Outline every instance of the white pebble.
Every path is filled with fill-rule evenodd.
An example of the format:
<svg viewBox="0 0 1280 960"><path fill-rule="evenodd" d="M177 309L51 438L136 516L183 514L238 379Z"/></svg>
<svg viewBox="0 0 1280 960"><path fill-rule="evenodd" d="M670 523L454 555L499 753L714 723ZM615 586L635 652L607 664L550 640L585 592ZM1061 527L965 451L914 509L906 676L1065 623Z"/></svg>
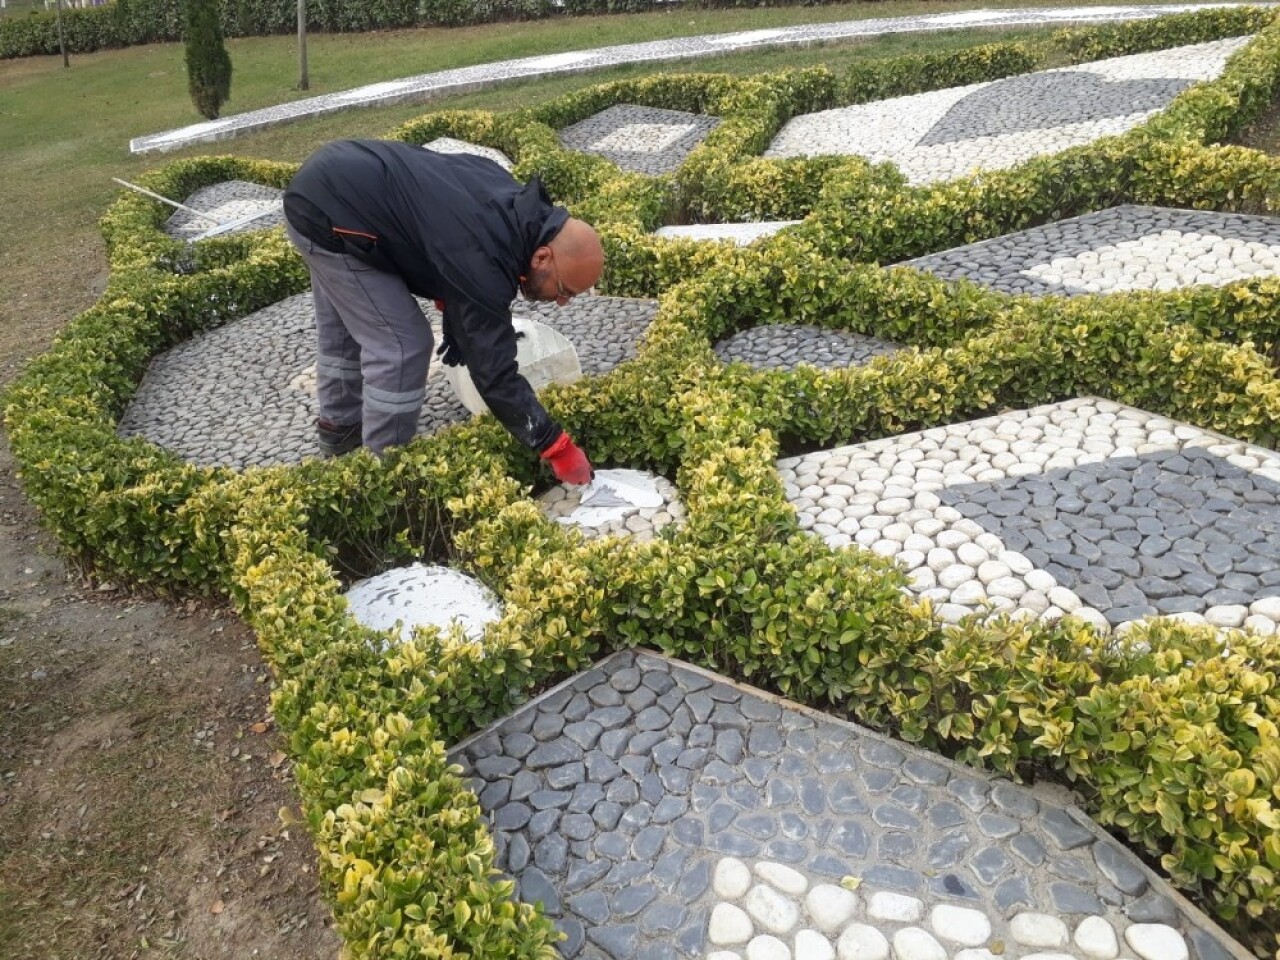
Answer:
<svg viewBox="0 0 1280 960"><path fill-rule="evenodd" d="M1189 952L1184 940L1177 930L1164 924L1132 924L1124 930L1125 941L1142 960L1188 960Z"/></svg>
<svg viewBox="0 0 1280 960"><path fill-rule="evenodd" d="M1254 614L1245 619L1244 628L1260 636L1269 636L1274 635L1277 631L1277 625L1276 621L1268 617Z"/></svg>
<svg viewBox="0 0 1280 960"><path fill-rule="evenodd" d="M976 580L971 580L961 584L952 593L952 603L970 606L978 605L987 599L987 595L982 584Z"/></svg>
<svg viewBox="0 0 1280 960"><path fill-rule="evenodd" d="M895 893L880 891L871 896L868 906L868 915L873 919L879 920L910 923L918 921L923 914L924 903L917 898Z"/></svg>
<svg viewBox="0 0 1280 960"><path fill-rule="evenodd" d="M1055 585L1050 588L1047 595L1050 603L1068 613L1073 612L1081 608L1083 604L1079 597L1073 592L1061 586L1057 586L1055 580Z"/></svg>
<svg viewBox="0 0 1280 960"><path fill-rule="evenodd" d="M992 931L991 924L987 916L978 910L942 904L934 907L930 915L930 924L933 930L939 937L964 946L977 946L983 944L990 938Z"/></svg>
<svg viewBox="0 0 1280 960"><path fill-rule="evenodd" d="M978 578L985 584L990 584L996 580L1009 577L1012 572L1008 566L1002 562L990 559L980 562L977 568Z"/></svg>
<svg viewBox="0 0 1280 960"><path fill-rule="evenodd" d="M752 939L746 949L747 960L791 960L791 952L787 945L775 937L763 934Z"/></svg>
<svg viewBox="0 0 1280 960"><path fill-rule="evenodd" d="M949 589L954 589L973 580L976 573L972 567L962 564L954 564L938 572L938 581L940 585Z"/></svg>
<svg viewBox="0 0 1280 960"><path fill-rule="evenodd" d="M996 554L998 560L1006 565L1013 574L1024 577L1033 572L1034 566L1024 555L1016 551L1004 550Z"/></svg>
<svg viewBox="0 0 1280 960"><path fill-rule="evenodd" d="M1065 923L1056 917L1040 913L1023 912L1014 916L1009 924L1010 932L1015 941L1024 946L1054 948L1067 946L1069 942L1069 934Z"/></svg>
<svg viewBox="0 0 1280 960"><path fill-rule="evenodd" d="M859 898L852 892L832 884L819 884L811 889L805 899L806 908L815 926L823 932L834 934L852 917L857 908Z"/></svg>
<svg viewBox="0 0 1280 960"><path fill-rule="evenodd" d="M1059 585L1056 580L1048 571L1033 569L1020 574L1030 589L1047 593ZM1018 569L1011 567L1016 574Z"/></svg>
<svg viewBox="0 0 1280 960"><path fill-rule="evenodd" d="M1026 584L1021 579L1009 576L996 579L987 584L987 592L993 597L1001 597L1016 600L1023 597L1027 591Z"/></svg>
<svg viewBox="0 0 1280 960"><path fill-rule="evenodd" d="M1274 622L1280 622L1280 597L1268 597L1256 601L1251 604L1248 611L1253 615L1265 617Z"/></svg>
<svg viewBox="0 0 1280 960"><path fill-rule="evenodd" d="M743 902L747 913L763 927L773 933L786 933L795 928L799 919L799 910L795 902L784 897L769 886L757 884L747 894Z"/></svg>
<svg viewBox="0 0 1280 960"><path fill-rule="evenodd" d="M890 951L889 942L881 932L875 928L867 925L854 923L844 930L837 943L837 955L840 960L888 960Z"/></svg>
<svg viewBox="0 0 1280 960"><path fill-rule="evenodd" d="M745 943L752 937L753 927L750 917L740 908L732 904L720 903L713 910L709 921L708 936L712 943L719 945L727 945Z"/></svg>
<svg viewBox="0 0 1280 960"><path fill-rule="evenodd" d="M948 953L935 938L923 929L916 927L909 927L897 931L893 938L894 955L897 960L948 960Z"/></svg>
<svg viewBox="0 0 1280 960"><path fill-rule="evenodd" d="M1091 916L1081 922L1074 935L1075 944L1090 960L1114 960L1119 954L1118 939L1112 926L1100 916Z"/></svg>
<svg viewBox="0 0 1280 960"><path fill-rule="evenodd" d="M766 861L755 864L754 871L756 876L770 884L781 892L795 896L802 894L808 889L808 881L804 875L792 868L778 863Z"/></svg>
<svg viewBox="0 0 1280 960"><path fill-rule="evenodd" d="M955 564L956 560L954 552L948 549L941 547L936 547L927 552L927 561L930 567L936 571L941 571Z"/></svg>
<svg viewBox="0 0 1280 960"><path fill-rule="evenodd" d="M797 960L833 960L836 956L835 949L829 940L816 931L807 929L798 932L795 939L795 952Z"/></svg>
<svg viewBox="0 0 1280 960"><path fill-rule="evenodd" d="M749 889L751 882L751 872L744 862L736 858L729 857L720 861L716 868L713 880L713 889L718 896L728 900L735 900L742 896Z"/></svg>
<svg viewBox="0 0 1280 960"><path fill-rule="evenodd" d="M926 591L934 589L937 585L936 573L928 566L918 566L911 570L908 576L908 581L914 590L922 593Z"/></svg>
<svg viewBox="0 0 1280 960"><path fill-rule="evenodd" d="M1210 607L1204 612L1205 620L1211 625L1222 628L1232 628L1241 627L1249 613L1249 608L1242 605L1219 605Z"/></svg>

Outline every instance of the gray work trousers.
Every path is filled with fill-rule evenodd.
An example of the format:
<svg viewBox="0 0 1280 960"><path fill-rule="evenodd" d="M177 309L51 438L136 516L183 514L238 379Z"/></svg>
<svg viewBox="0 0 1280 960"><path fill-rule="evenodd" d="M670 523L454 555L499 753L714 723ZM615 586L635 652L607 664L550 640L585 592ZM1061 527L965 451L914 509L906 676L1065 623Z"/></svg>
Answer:
<svg viewBox="0 0 1280 960"><path fill-rule="evenodd" d="M320 419L341 427L361 422L363 445L375 453L409 442L414 437L423 403L434 339L430 325L401 276L376 269L349 255L325 250L287 226L287 234L310 268L317 338L317 395Z"/></svg>

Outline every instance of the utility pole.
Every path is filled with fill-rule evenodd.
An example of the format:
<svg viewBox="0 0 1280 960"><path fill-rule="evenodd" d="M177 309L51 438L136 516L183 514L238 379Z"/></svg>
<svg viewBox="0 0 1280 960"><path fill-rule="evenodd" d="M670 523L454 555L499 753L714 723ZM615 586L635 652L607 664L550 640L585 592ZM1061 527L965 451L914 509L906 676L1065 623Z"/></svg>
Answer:
<svg viewBox="0 0 1280 960"><path fill-rule="evenodd" d="M69 59L65 42L63 23L62 0L57 0L56 4L59 45L63 60L64 68L69 68Z"/></svg>
<svg viewBox="0 0 1280 960"><path fill-rule="evenodd" d="M309 90L306 37L306 0L297 0L297 24L300 78L299 83L299 90Z"/></svg>

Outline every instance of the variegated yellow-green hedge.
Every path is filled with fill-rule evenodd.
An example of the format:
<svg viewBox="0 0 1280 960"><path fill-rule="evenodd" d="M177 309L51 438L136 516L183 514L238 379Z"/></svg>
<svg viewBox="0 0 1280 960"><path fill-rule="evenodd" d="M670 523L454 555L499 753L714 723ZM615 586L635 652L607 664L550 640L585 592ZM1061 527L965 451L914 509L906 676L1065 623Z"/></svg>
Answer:
<svg viewBox="0 0 1280 960"><path fill-rule="evenodd" d="M1280 282L1265 279L1174 293L1032 300L877 265L1125 201L1262 212L1280 204L1280 170L1263 154L1213 145L1271 100L1280 70L1280 30L1269 11L1218 11L1059 34L1043 44L990 45L945 58L903 58L846 71L800 70L755 77L665 76L594 87L520 113L437 112L392 132L417 143L445 133L501 148L606 234L611 291L662 298L640 356L607 375L545 392L546 403L600 463L650 468L674 477L689 513L686 526L650 543L592 543L544 518L530 497L538 463L487 417L417 441L380 461L366 455L242 473L189 466L142 440L119 440L114 426L151 356L183 338L306 289L306 272L278 230L185 245L163 236L161 206L128 194L103 221L114 275L107 292L5 396L7 429L28 490L68 549L106 570L164 589L227 592L255 629L277 679L274 698L338 923L353 957L554 957L554 929L500 880L475 798L446 762L441 744L505 713L540 687L622 644L653 646L975 763L1020 776L1048 772L1072 781L1098 819L1158 857L1175 880L1266 954L1280 920L1280 755L1276 726L1280 638L1237 637L1225 654L1212 632L1161 622L1137 632L1144 644L1102 645L1084 624L974 623L944 628L903 593L897 568L865 553L835 552L800 531L772 465L781 445L860 441L1083 393L1098 394L1274 447L1280 418L1280 386L1262 353L1280 340ZM895 171L850 158L766 160L755 155L789 117L815 109L1003 75L1040 66L1188 43L1260 30L1218 81L1187 91L1162 115L1128 134L1000 172L935 186L909 189ZM349 620L340 594L344 575L425 556L472 571L502 594L507 612L479 644L432 630L393 648ZM641 177L559 147L554 130L619 101L717 113L724 122L672 177ZM910 347L857 370L769 373L719 365L710 345L735 329L786 320L890 337ZM803 226L749 248L657 240L649 232L664 221L802 216ZM170 197L230 178L283 186L292 166L211 157L171 164L144 181Z"/></svg>

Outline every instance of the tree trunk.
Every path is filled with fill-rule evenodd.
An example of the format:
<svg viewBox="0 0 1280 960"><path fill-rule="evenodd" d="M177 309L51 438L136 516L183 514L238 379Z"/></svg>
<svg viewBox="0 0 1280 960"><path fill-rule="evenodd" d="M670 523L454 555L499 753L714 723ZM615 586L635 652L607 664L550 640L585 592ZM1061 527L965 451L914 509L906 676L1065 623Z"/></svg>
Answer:
<svg viewBox="0 0 1280 960"><path fill-rule="evenodd" d="M59 45L65 69L69 67L69 59L66 47L63 24L62 4L62 0L57 0L56 6L57 14L57 21Z"/></svg>
<svg viewBox="0 0 1280 960"><path fill-rule="evenodd" d="M309 82L307 58L306 19L306 0L297 0L297 22L299 65L299 90L309 90Z"/></svg>

